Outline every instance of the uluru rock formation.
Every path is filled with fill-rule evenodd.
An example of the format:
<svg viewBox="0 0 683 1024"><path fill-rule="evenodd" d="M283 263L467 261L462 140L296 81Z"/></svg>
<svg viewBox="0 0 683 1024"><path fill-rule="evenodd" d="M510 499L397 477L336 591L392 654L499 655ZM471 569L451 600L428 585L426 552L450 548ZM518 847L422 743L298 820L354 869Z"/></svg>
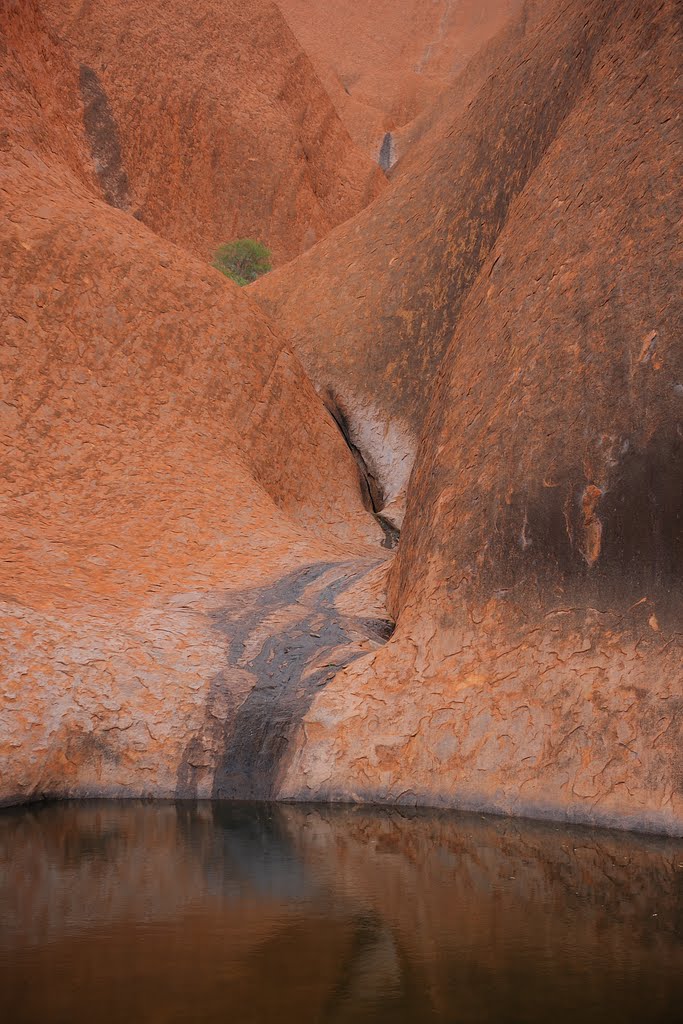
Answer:
<svg viewBox="0 0 683 1024"><path fill-rule="evenodd" d="M521 0L436 0L432 4L419 0L373 0L350 0L326 5L323 18L317 0L280 0L280 6L295 34L311 57L339 114L357 143L376 159L384 147L388 169L403 151L402 135L413 135L422 120L427 119L438 105L442 93L454 86L469 64L514 18L521 8Z"/></svg>
<svg viewBox="0 0 683 1024"><path fill-rule="evenodd" d="M63 4L13 0L1 7L0 280L3 320L0 409L3 451L0 760L0 801L87 794L289 798L449 805L683 834L681 601L683 357L681 347L681 18L677 0L607 4L598 0L440 5L413 0L374 46L364 45L386 5L339 4L327 25L318 5L293 0L255 5ZM214 243L252 232L271 244L282 266L242 291L206 265ZM371 109L402 121L404 154L388 184L370 160ZM431 44L435 17L444 42L428 88L416 93L414 51ZM331 81L349 88L348 110Z"/></svg>
<svg viewBox="0 0 683 1024"><path fill-rule="evenodd" d="M680 629L683 522L680 182L680 20L675 6L595 5L591 21L583 3L572 25L566 5L561 13L567 40L552 17L533 36L544 63L572 76L576 98L510 208L504 225L465 299L463 279L487 241L476 238L474 253L456 251L448 310L459 306L456 331L443 355L421 342L425 328L415 328L402 350L400 333L375 337L376 350L358 344L355 371L393 412L397 393L408 415L416 415L415 388L431 373L436 388L423 429L399 554L392 571L390 607L400 626L383 654L353 667L319 698L305 722L306 744L285 792L302 795L301 775L317 793L441 802L535 814L558 813L595 820L680 829L682 692ZM545 103L543 125L551 124L552 107ZM390 287L379 274L372 287ZM579 92L582 58L586 80Z"/></svg>
<svg viewBox="0 0 683 1024"><path fill-rule="evenodd" d="M378 195L386 184L379 168L353 145L309 61L271 0L255 0L247 5L236 0L201 0L190 5L179 0L110 0L95 4L74 0L47 0L40 7L79 65L79 86L84 106L86 138L96 164L104 198L129 212L164 237L206 259L227 238L256 237L272 249L277 263L295 256Z"/></svg>
<svg viewBox="0 0 683 1024"><path fill-rule="evenodd" d="M488 77L464 111L457 108L455 121L439 120L439 131L426 136L424 151L412 158L411 169L365 215L342 226L311 252L254 285L257 297L285 328L320 391L333 394L348 423L352 440L361 448L386 503L399 506L393 513L400 523L404 495L435 376L458 321L465 298L508 217L511 204L541 161L588 83L595 60L613 25L626 15L597 0L593 3L525 5L521 27L510 33L510 47L494 73Z"/></svg>
<svg viewBox="0 0 683 1024"><path fill-rule="evenodd" d="M204 717L210 679L220 677L231 692L212 704L212 721L225 723L252 678L240 665L225 675L224 639L215 621L225 603L240 609L240 597L225 599L226 591L265 585L275 577L296 575L290 590L282 586L260 618L279 613L278 628L284 629L288 599L301 602L288 618L305 618L306 566L322 590L331 566L341 563L334 586L352 583L361 570L381 560L383 532L363 507L356 464L297 361L265 318L235 285L99 198L78 115L78 71L49 36L34 7L22 2L3 12L7 54L2 86L4 137L1 187L7 200L2 241L3 348L2 434L3 438L2 798L21 797L40 790L175 791L180 763ZM359 643L377 635L361 615ZM359 569L346 564L356 554Z"/></svg>

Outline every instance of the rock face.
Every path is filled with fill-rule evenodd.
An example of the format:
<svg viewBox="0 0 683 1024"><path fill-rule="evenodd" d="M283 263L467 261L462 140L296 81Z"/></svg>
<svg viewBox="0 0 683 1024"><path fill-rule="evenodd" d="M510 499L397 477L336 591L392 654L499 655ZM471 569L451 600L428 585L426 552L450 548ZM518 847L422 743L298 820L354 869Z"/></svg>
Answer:
<svg viewBox="0 0 683 1024"><path fill-rule="evenodd" d="M468 294L510 212L510 206L544 156L587 83L595 57L616 15L609 6L593 1L566 6L540 4L537 10L529 8L495 74L486 80L470 105L447 126L444 119L408 172L361 217L352 219L310 252L254 285L254 294L285 329L321 392L331 392L346 418L352 441L360 448L396 523L400 522L407 483L434 380Z"/></svg>
<svg viewBox="0 0 683 1024"><path fill-rule="evenodd" d="M2 193L10 203L3 225L0 264L4 329L1 348L2 512L0 799L24 798L40 792L177 792L186 750L197 735L211 694L211 716L227 730L230 714L254 682L247 668L225 665L226 640L215 620L224 603L234 609L240 595L312 563L341 563L340 576L354 554L366 570L382 560L382 531L363 506L356 463L299 364L270 324L237 287L99 198L79 120L79 72L44 30L33 6L21 2L3 10L3 38L7 49L2 82ZM285 594L270 608L278 622L261 626L261 636L276 628L287 607ZM376 630L360 622L355 642L375 644ZM216 699L217 678L230 696ZM294 588L293 600L304 601L302 588Z"/></svg>
<svg viewBox="0 0 683 1024"><path fill-rule="evenodd" d="M250 236L270 246L278 263L299 254L338 223L351 216L382 191L386 181L376 166L353 145L312 67L274 3L262 0L246 5L238 0L201 0L190 5L179 0L110 0L95 4L74 0L47 0L42 6L52 27L63 37L80 66L80 89L84 104L86 136L99 177L102 194L109 203L128 211L165 238L207 259L223 241Z"/></svg>
<svg viewBox="0 0 683 1024"><path fill-rule="evenodd" d="M683 682L680 635L683 510L681 278L680 91L681 26L674 3L646 10L636 3L619 5L600 28L581 11L591 72L556 136L526 182L460 311L457 329L443 359L420 445L398 557L391 574L390 607L399 620L395 638L380 655L353 665L320 696L306 718L303 750L288 779L284 794L434 802L680 832L683 820L682 738ZM558 33L545 61L556 67L563 36Z"/></svg>
<svg viewBox="0 0 683 1024"><path fill-rule="evenodd" d="M393 0L343 0L326 6L323 18L317 0L280 0L279 6L313 62L340 115L355 141L376 160L387 132L407 135L413 122L434 108L441 93L452 85L470 61L521 9L520 0L404 0L399 5Z"/></svg>
<svg viewBox="0 0 683 1024"><path fill-rule="evenodd" d="M359 212L381 176L353 147L319 84L310 65L273 6L226 4L197 8L138 4L67 7L16 0L1 9L0 188L8 212L0 233L2 504L0 800L22 800L48 793L293 798L447 804L683 834L681 621L682 443L680 108L681 26L677 2L605 4L599 0L485 6L476 57L411 128L413 149L380 197ZM263 224L275 180L290 196L271 221L298 253L315 207L320 232L355 212L308 252L241 292L192 254L205 251L225 186L206 171L218 144L220 168L234 138L206 134L227 109L241 139L236 161L265 138L273 159L257 182L230 178L251 224ZM325 207L320 195L347 195L352 165L365 183L351 204ZM297 178L288 162L303 136L310 140L309 177ZM428 28L440 5L414 3L411 8ZM372 16L351 4L338 6L361 29ZM386 546L406 515L395 562ZM148 57L177 49L177 67ZM404 57L416 43L405 23ZM291 22L304 5L284 4Z"/></svg>

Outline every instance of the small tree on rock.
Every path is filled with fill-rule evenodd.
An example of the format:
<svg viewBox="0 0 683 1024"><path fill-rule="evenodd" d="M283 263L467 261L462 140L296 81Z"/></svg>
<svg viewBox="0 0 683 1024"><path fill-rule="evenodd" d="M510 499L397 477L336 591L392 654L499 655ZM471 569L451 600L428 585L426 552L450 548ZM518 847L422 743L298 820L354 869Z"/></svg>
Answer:
<svg viewBox="0 0 683 1024"><path fill-rule="evenodd" d="M262 244L250 239L242 239L231 242L225 243L216 250L211 265L240 286L248 285L272 269L271 252Z"/></svg>

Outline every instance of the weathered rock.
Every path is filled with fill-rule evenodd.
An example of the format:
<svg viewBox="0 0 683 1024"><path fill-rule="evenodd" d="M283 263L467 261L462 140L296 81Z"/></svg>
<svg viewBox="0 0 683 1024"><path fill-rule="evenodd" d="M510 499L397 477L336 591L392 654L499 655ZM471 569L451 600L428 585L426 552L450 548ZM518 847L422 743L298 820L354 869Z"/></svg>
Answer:
<svg viewBox="0 0 683 1024"><path fill-rule="evenodd" d="M539 4L534 16L525 16L525 31L511 34L512 47L464 112L457 111L455 121L434 136L406 174L365 212L333 232L317 248L251 286L254 295L284 328L318 388L332 392L349 425L351 439L360 449L388 504L399 502L393 518L398 519L433 383L467 295L508 216L510 206L557 135L590 75L593 59L617 15L613 7L594 0L569 5Z"/></svg>
<svg viewBox="0 0 683 1024"><path fill-rule="evenodd" d="M317 0L278 0L278 5L313 62L339 114L356 142L377 161L385 135L408 136L412 122L435 107L441 93L452 85L470 59L484 47L521 8L520 0L439 0L430 4L420 0L406 0L398 5L394 0L345 0L326 6L323 18ZM392 156L397 159L400 151L397 147Z"/></svg>
<svg viewBox="0 0 683 1024"><path fill-rule="evenodd" d="M206 260L221 243L240 237L253 237L270 246L278 263L298 254L381 192L386 182L378 168L354 146L307 58L274 2L259 0L246 5L238 0L203 0L189 5L181 0L110 0L95 4L74 0L47 0L41 6L80 64L80 88L85 104L85 130L105 200L132 213L158 233Z"/></svg>
<svg viewBox="0 0 683 1024"><path fill-rule="evenodd" d="M85 72L42 27L34 5L22 0L2 8L0 190L8 206L0 243L0 285L6 324L0 349L3 502L0 749L0 800L80 794L283 797L456 805L683 834L681 615L681 193L681 25L675 0L652 5L575 0L525 4L466 73L471 103L449 89L420 128L421 141L385 194L307 253L244 292L109 201L131 205L141 167L126 156L135 108L123 119L115 95L131 96L126 57L116 54L116 90L93 61ZM412 468L405 525L385 604L387 552L369 504L398 526Z"/></svg>
<svg viewBox="0 0 683 1024"><path fill-rule="evenodd" d="M560 131L527 181L461 310L457 329L441 366L415 469L399 554L391 573L390 608L399 619L395 637L383 651L350 667L314 702L303 726L302 750L282 792L286 795L440 803L683 833L683 660L681 654L683 522L682 354L680 132L682 38L676 3L616 7L593 45L590 73ZM555 48L544 59L556 68ZM575 4L584 21L588 5Z"/></svg>
<svg viewBox="0 0 683 1024"><path fill-rule="evenodd" d="M363 506L356 463L297 361L266 319L239 288L100 199L90 173L78 106L78 72L42 28L33 5L23 2L2 9L6 52L0 96L3 143L0 187L6 203L0 246L0 281L4 333L0 347L2 466L0 800L23 799L43 793L177 793L186 748L202 724L219 675L237 703L254 681L240 666L226 664L226 640L215 622L217 608L312 563L341 563L340 574L354 575L349 558L367 569L382 558L382 531Z"/></svg>

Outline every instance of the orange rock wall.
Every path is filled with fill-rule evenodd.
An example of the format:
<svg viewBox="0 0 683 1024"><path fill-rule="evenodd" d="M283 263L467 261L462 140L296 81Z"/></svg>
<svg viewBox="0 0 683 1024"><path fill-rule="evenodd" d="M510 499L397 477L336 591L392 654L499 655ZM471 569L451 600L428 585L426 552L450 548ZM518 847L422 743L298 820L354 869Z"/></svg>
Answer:
<svg viewBox="0 0 683 1024"><path fill-rule="evenodd" d="M399 629L385 650L348 668L315 702L303 723L300 753L284 786L283 795L439 803L682 833L683 663L680 644L682 544L681 379L681 192L678 186L681 28L673 2L646 10L636 3L620 6L593 57L590 77L565 123L517 200L466 301L438 376L411 484L404 531L391 575L390 606Z"/></svg>
<svg viewBox="0 0 683 1024"><path fill-rule="evenodd" d="M377 0L370 4L357 0L346 0L326 6L323 18L318 0L279 0L279 5L295 34L313 60L323 83L354 140L374 158L378 158L385 132L398 135L422 113L432 108L443 90L449 86L475 54L507 23L520 7L518 0L437 0L433 3L411 0L398 4L391 0Z"/></svg>
<svg viewBox="0 0 683 1024"><path fill-rule="evenodd" d="M314 250L251 286L255 296L284 327L319 389L333 392L348 421L352 438L361 448L390 505L398 502L398 520L432 385L468 293L507 218L512 201L523 188L572 109L591 71L592 61L615 16L612 6L592 1L568 6L544 4L522 33L513 33L511 48L463 113L458 107L454 121L433 137L407 173L361 217L354 218L331 234Z"/></svg>
<svg viewBox="0 0 683 1024"><path fill-rule="evenodd" d="M206 260L222 242L250 236L269 245L278 263L297 255L380 193L385 185L383 174L351 141L313 69L274 3L258 0L246 5L236 0L206 0L190 5L179 0L140 0L84 4L79 0L47 0L42 9L80 65L80 88L86 102L86 127L104 198L131 213L161 235Z"/></svg>
<svg viewBox="0 0 683 1024"><path fill-rule="evenodd" d="M235 285L100 199L87 171L87 149L80 134L77 71L55 48L31 5L22 2L4 10L2 28L12 55L2 72L2 122L10 125L3 148L0 186L9 203L0 250L0 281L4 330L0 351L2 464L2 705L0 719L0 800L23 798L42 792L140 792L174 794L184 749L204 716L209 683L225 667L225 641L211 618L227 591L247 590L313 563L348 562L350 555L377 561L382 532L363 506L356 464L298 363L266 318ZM248 692L251 677L237 666L224 684L238 695ZM47 118L61 103L71 115L60 135Z"/></svg>
<svg viewBox="0 0 683 1024"><path fill-rule="evenodd" d="M529 3L506 16L505 5L459 6L475 40L488 40L464 71L468 103L452 80L410 136L415 150L372 204L376 170L352 146L302 51L272 7L73 6L14 0L0 8L0 802L55 794L427 802L682 834L680 68L683 52L678 4ZM277 227L297 248L304 224L323 231L355 212L308 252L244 291L205 263L224 188L238 187L245 211L262 211L273 182L287 191ZM214 111L238 132L237 162L217 192L207 166ZM267 178L245 184L236 173L250 148L268 144ZM368 496L396 525L407 511L396 561ZM372 82L375 47L357 51L359 81ZM348 207L349 160L366 184ZM439 6L414 4L425 34ZM344 8L360 27L373 26L370 9ZM220 131L219 167L237 137ZM390 43L403 60L420 36Z"/></svg>

